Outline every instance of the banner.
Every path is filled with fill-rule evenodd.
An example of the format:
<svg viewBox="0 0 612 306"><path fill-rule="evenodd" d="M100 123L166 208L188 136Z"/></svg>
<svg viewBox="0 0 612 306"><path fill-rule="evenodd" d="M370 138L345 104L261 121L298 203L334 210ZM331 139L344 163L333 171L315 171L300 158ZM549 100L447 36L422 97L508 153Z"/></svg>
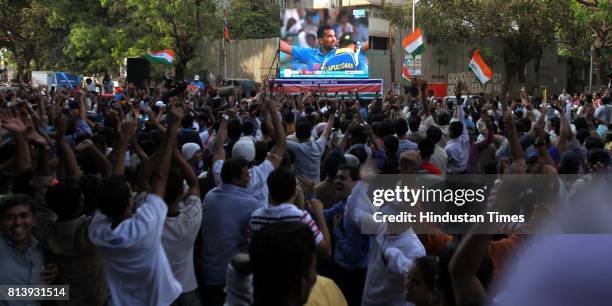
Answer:
<svg viewBox="0 0 612 306"><path fill-rule="evenodd" d="M269 81L273 91L278 93L295 95L308 92L320 92L324 95L334 96L336 92L340 95L347 95L357 90L360 98L371 99L375 97L376 93L382 94L383 88L383 79L377 79L358 80L348 79L322 80L307 80L285 79L274 79Z"/></svg>
<svg viewBox="0 0 612 306"><path fill-rule="evenodd" d="M409 75L413 77L416 76L421 76L422 74L422 55L410 56L412 55L406 55L404 60L404 64L405 64L408 70Z"/></svg>
<svg viewBox="0 0 612 306"><path fill-rule="evenodd" d="M55 73L55 77L56 85L59 87L65 87L74 88L80 84L80 77L77 75L72 74L63 72L57 72Z"/></svg>

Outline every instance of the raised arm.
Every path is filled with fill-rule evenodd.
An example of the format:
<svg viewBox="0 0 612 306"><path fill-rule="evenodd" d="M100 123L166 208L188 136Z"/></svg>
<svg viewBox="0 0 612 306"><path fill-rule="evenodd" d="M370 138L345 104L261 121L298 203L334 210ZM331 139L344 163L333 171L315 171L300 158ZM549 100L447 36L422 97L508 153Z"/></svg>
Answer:
<svg viewBox="0 0 612 306"><path fill-rule="evenodd" d="M267 98L263 107L268 109L274 129L275 133L275 144L267 158L274 166L275 168L279 167L282 161L282 157L287 147L286 133L283 127L273 100Z"/></svg>
<svg viewBox="0 0 612 306"><path fill-rule="evenodd" d="M168 113L168 127L163 141L160 148L160 153L159 162L157 165L157 170L152 183L152 192L162 198L164 197L170 163L172 158L172 154L176 146L177 131L184 113L182 107L178 106L172 106L171 110Z"/></svg>
<svg viewBox="0 0 612 306"><path fill-rule="evenodd" d="M174 153L174 159L178 164L180 169L183 176L187 182L188 188L189 188L188 193L191 196L195 196L200 198L201 196L198 179L193 169L181 154L178 149L175 149L173 155Z"/></svg>
<svg viewBox="0 0 612 306"><path fill-rule="evenodd" d="M524 160L524 155L522 147L519 140L518 135L515 124L513 115L511 111L507 111L504 115L504 119L506 124L506 128L508 133L508 140L512 158L513 162L516 162L520 160Z"/></svg>
<svg viewBox="0 0 612 306"><path fill-rule="evenodd" d="M292 53L292 45L289 44L281 39L280 42L280 51L289 55L293 54Z"/></svg>
<svg viewBox="0 0 612 306"><path fill-rule="evenodd" d="M215 138L212 151L213 154L212 161L213 166L217 161L221 160L225 160L225 155L226 153L223 147L224 145L227 133L227 129L228 121L230 118L229 112L225 111L227 112L222 116Z"/></svg>
<svg viewBox="0 0 612 306"><path fill-rule="evenodd" d="M267 107L263 104L259 104L260 109L261 108L263 120L262 125L262 130L265 130L267 133L267 135L274 135L274 129L272 124L270 120L271 120L270 113Z"/></svg>
<svg viewBox="0 0 612 306"><path fill-rule="evenodd" d="M493 130L494 120L495 119L488 115L488 108L484 106L481 110L481 120L486 123L487 130L487 134L485 139L481 141L476 143L476 144L479 149L479 150L483 150L488 147L491 142L492 142L494 135Z"/></svg>
<svg viewBox="0 0 612 306"><path fill-rule="evenodd" d="M76 146L75 151L79 152L83 152L87 157L87 158L92 160L95 166L103 178L104 177L110 177L112 172L112 168L111 164L104 154L95 146L91 140L88 139L83 141Z"/></svg>
<svg viewBox="0 0 612 306"><path fill-rule="evenodd" d="M121 124L121 128L119 132L119 139L116 140L113 146L113 150L109 156L109 160L113 166L113 175L123 175L125 171L125 156L128 144L130 140L135 132L136 127L136 123L132 120L124 120Z"/></svg>
<svg viewBox="0 0 612 306"><path fill-rule="evenodd" d="M567 143L573 137L570 125L565 114L565 101L561 101L560 106L556 108L560 114L560 133L558 141L556 147L560 155L565 152Z"/></svg>
<svg viewBox="0 0 612 306"><path fill-rule="evenodd" d="M81 119L86 120L87 118L87 114L86 97L85 92L82 90L81 89L78 93L78 105L79 115Z"/></svg>
<svg viewBox="0 0 612 306"><path fill-rule="evenodd" d="M56 133L55 135L59 158L60 158L60 162L64 165L66 174L66 178L71 179L76 179L80 176L80 172L76 158L73 152L65 138L66 126L66 120L62 115L58 115L55 122Z"/></svg>
<svg viewBox="0 0 612 306"><path fill-rule="evenodd" d="M332 128L334 123L336 111L336 103L334 102L329 102L329 112L328 110L329 116L326 128L322 134L321 137L327 140L329 137Z"/></svg>
<svg viewBox="0 0 612 306"><path fill-rule="evenodd" d="M463 123L463 114L462 99L461 95L463 87L461 82L458 82L458 83L455 89L456 103L456 107L453 114L453 118Z"/></svg>
<svg viewBox="0 0 612 306"><path fill-rule="evenodd" d="M134 151L137 155L138 157L141 161L145 161L149 159L149 157L144 151L140 145L139 146L138 140L136 137L132 137L130 140L130 146Z"/></svg>
<svg viewBox="0 0 612 306"><path fill-rule="evenodd" d="M472 233L464 237L450 262L449 268L450 276L453 287L453 291L457 305L480 304L484 304L487 300L487 294L482 284L478 278L477 273L482 262L487 252L492 235L477 235Z"/></svg>

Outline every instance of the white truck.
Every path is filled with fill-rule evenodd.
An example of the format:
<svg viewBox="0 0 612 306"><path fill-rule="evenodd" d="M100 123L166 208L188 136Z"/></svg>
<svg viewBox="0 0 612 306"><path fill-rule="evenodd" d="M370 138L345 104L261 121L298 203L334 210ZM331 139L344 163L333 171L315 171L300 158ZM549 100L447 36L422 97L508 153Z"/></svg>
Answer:
<svg viewBox="0 0 612 306"><path fill-rule="evenodd" d="M32 87L38 87L42 85L46 85L50 90L52 86L58 87L65 87L72 88L77 86L80 82L80 77L76 75L64 72L50 71L32 71Z"/></svg>

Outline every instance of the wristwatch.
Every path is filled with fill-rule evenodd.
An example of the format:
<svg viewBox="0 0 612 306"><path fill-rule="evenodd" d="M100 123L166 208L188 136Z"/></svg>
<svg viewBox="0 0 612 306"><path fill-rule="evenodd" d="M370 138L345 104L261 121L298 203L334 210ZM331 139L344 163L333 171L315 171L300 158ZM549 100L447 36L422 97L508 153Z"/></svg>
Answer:
<svg viewBox="0 0 612 306"><path fill-rule="evenodd" d="M230 120L230 116L226 114L224 114L222 115L223 119L226 119L224 120L228 121Z"/></svg>

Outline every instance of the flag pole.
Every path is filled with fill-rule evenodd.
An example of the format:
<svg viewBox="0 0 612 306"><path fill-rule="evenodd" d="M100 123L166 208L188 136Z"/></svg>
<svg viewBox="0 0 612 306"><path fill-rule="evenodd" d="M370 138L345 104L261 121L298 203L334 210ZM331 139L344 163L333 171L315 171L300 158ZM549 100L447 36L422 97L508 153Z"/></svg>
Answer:
<svg viewBox="0 0 612 306"><path fill-rule="evenodd" d="M591 94L592 94L593 73L593 46L591 46L590 53L590 59L589 78L589 89L588 93Z"/></svg>
<svg viewBox="0 0 612 306"><path fill-rule="evenodd" d="M415 11L416 1L414 0L412 2L412 32L416 31L415 30Z"/></svg>
<svg viewBox="0 0 612 306"><path fill-rule="evenodd" d="M227 24L227 12L225 8L224 8L223 12L224 18L224 26L223 45L223 61L224 73L223 71L224 80L227 79L227 39L225 35Z"/></svg>

